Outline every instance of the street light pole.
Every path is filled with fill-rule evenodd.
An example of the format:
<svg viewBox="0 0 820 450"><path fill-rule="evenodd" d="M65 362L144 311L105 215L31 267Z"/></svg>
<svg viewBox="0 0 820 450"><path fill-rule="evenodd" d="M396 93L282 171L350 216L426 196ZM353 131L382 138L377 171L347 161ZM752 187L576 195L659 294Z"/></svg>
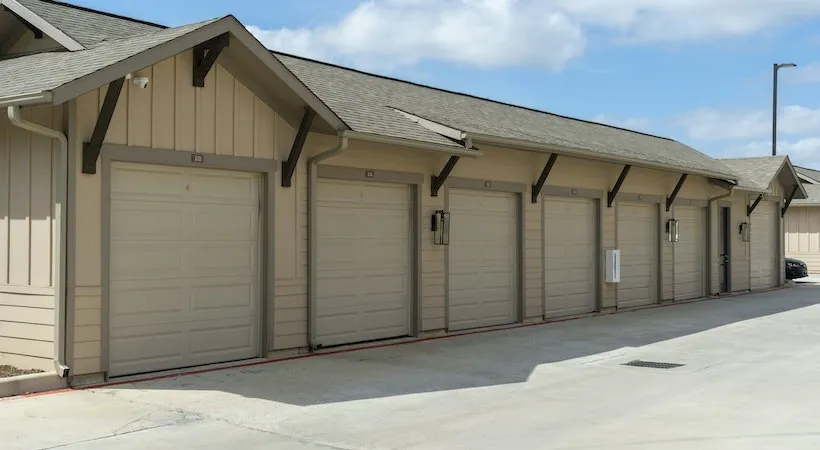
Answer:
<svg viewBox="0 0 820 450"><path fill-rule="evenodd" d="M772 122L772 155L777 156L777 128L778 106L778 73L781 68L790 68L797 67L797 65L792 63L782 64L775 63L773 69L773 102L772 115L773 113Z"/></svg>

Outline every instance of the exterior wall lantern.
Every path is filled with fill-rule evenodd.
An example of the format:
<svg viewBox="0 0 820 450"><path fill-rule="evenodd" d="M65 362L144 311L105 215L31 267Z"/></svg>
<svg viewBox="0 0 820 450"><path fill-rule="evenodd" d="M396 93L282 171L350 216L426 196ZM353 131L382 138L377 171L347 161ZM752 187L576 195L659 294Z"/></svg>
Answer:
<svg viewBox="0 0 820 450"><path fill-rule="evenodd" d="M666 223L666 228L667 238L668 242L676 243L680 241L679 231L680 221L677 219L669 219Z"/></svg>
<svg viewBox="0 0 820 450"><path fill-rule="evenodd" d="M740 228L739 231L741 236L741 240L744 242L750 242L751 240L751 226L748 222L744 222L740 224Z"/></svg>
<svg viewBox="0 0 820 450"><path fill-rule="evenodd" d="M431 228L434 234L434 245L438 245L445 246L449 245L450 235L450 213L442 210L437 210L432 217L432 221Z"/></svg>

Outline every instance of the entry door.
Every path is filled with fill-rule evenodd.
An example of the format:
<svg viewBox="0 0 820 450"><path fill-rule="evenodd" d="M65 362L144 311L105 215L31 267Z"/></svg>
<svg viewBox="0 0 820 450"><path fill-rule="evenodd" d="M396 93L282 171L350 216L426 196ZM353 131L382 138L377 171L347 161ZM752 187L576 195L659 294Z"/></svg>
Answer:
<svg viewBox="0 0 820 450"><path fill-rule="evenodd" d="M514 194L493 192L450 189L448 194L451 217L450 244L448 252L449 274L448 329L459 330L515 323L517 316L517 269L518 196Z"/></svg>
<svg viewBox="0 0 820 450"><path fill-rule="evenodd" d="M136 164L114 163L111 176L109 283L109 376L118 376L258 357L259 333L259 245L260 213L259 176L247 173Z"/></svg>
<svg viewBox="0 0 820 450"><path fill-rule="evenodd" d="M777 254L779 235L776 222L779 217L777 204L773 202L763 202L755 210L751 219L751 286L752 290L772 288L778 284L778 271Z"/></svg>
<svg viewBox="0 0 820 450"><path fill-rule="evenodd" d="M727 207L721 207L719 213L718 243L719 253L719 267L720 293L726 293L730 292L731 254L730 247L731 225L731 208Z"/></svg>
<svg viewBox="0 0 820 450"><path fill-rule="evenodd" d="M546 302L545 307L546 317L560 317L594 312L597 308L596 282L597 278L596 264L598 252L598 202L593 199L544 197L544 240L545 244L544 267Z"/></svg>
<svg viewBox="0 0 820 450"><path fill-rule="evenodd" d="M680 301L700 298L705 295L706 239L706 208L687 206L676 206L675 211L675 218L679 221L680 227L679 242L675 243L674 250L674 299Z"/></svg>
<svg viewBox="0 0 820 450"><path fill-rule="evenodd" d="M318 345L332 346L408 336L411 332L411 258L412 227L410 217L412 194L408 185L384 183L330 180L322 179L317 183L316 258L315 338Z"/></svg>
<svg viewBox="0 0 820 450"><path fill-rule="evenodd" d="M617 207L617 227L618 245L621 251L621 281L618 287L618 308L625 308L649 305L658 303L658 275L659 255L657 205L648 203L619 203Z"/></svg>

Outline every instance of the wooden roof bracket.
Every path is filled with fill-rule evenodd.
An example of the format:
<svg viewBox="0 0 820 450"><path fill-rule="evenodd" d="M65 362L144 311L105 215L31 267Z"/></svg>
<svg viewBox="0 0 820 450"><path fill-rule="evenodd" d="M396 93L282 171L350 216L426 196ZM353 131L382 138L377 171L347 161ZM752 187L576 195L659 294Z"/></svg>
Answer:
<svg viewBox="0 0 820 450"><path fill-rule="evenodd" d="M550 155L549 159L544 167L540 176L536 183L532 187L531 200L534 205L538 202L538 198L556 162L558 155L554 153Z"/></svg>
<svg viewBox="0 0 820 450"><path fill-rule="evenodd" d="M210 40L195 46L194 53L193 87L205 87L205 79L215 63L220 54L224 48L228 47L230 42L230 33L225 33Z"/></svg>
<svg viewBox="0 0 820 450"><path fill-rule="evenodd" d="M682 174L679 180L670 197L666 198L666 212L669 212L685 182L688 177L688 174Z"/></svg>
<svg viewBox="0 0 820 450"><path fill-rule="evenodd" d="M90 141L83 144L83 150L82 173L87 174L96 174L97 168L97 161L104 141L106 136L116 107L125 81L125 76L110 83L94 129Z"/></svg>
<svg viewBox="0 0 820 450"><path fill-rule="evenodd" d="M282 168L281 183L282 187L292 187L292 179L313 121L316 116L316 112L309 108L306 108L297 133L294 140L288 159L282 163Z"/></svg>
<svg viewBox="0 0 820 450"><path fill-rule="evenodd" d="M794 198L794 197L799 189L799 185L795 183L792 190L786 199L785 204L781 210L781 218L785 217L785 215L787 212Z"/></svg>
<svg viewBox="0 0 820 450"><path fill-rule="evenodd" d="M621 173L612 190L608 192L607 201L607 207L611 208L627 176L631 169L632 165L625 165Z"/></svg>
<svg viewBox="0 0 820 450"><path fill-rule="evenodd" d="M754 211L765 196L765 194L760 194L757 198L753 203L752 205L748 206L747 207L747 216L751 216Z"/></svg>
<svg viewBox="0 0 820 450"><path fill-rule="evenodd" d="M444 184L454 168L460 159L460 156L451 156L439 175L433 175L431 182L431 197L438 197L439 191Z"/></svg>

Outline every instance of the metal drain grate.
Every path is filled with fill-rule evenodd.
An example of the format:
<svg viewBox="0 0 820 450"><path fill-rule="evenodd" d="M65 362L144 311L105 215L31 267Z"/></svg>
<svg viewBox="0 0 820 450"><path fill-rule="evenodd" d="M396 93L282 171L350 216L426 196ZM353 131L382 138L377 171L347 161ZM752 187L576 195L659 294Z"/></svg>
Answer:
<svg viewBox="0 0 820 450"><path fill-rule="evenodd" d="M663 369L673 369L685 366L683 364L672 363L662 362L658 362L638 360L635 360L622 365L629 366L646 368Z"/></svg>

